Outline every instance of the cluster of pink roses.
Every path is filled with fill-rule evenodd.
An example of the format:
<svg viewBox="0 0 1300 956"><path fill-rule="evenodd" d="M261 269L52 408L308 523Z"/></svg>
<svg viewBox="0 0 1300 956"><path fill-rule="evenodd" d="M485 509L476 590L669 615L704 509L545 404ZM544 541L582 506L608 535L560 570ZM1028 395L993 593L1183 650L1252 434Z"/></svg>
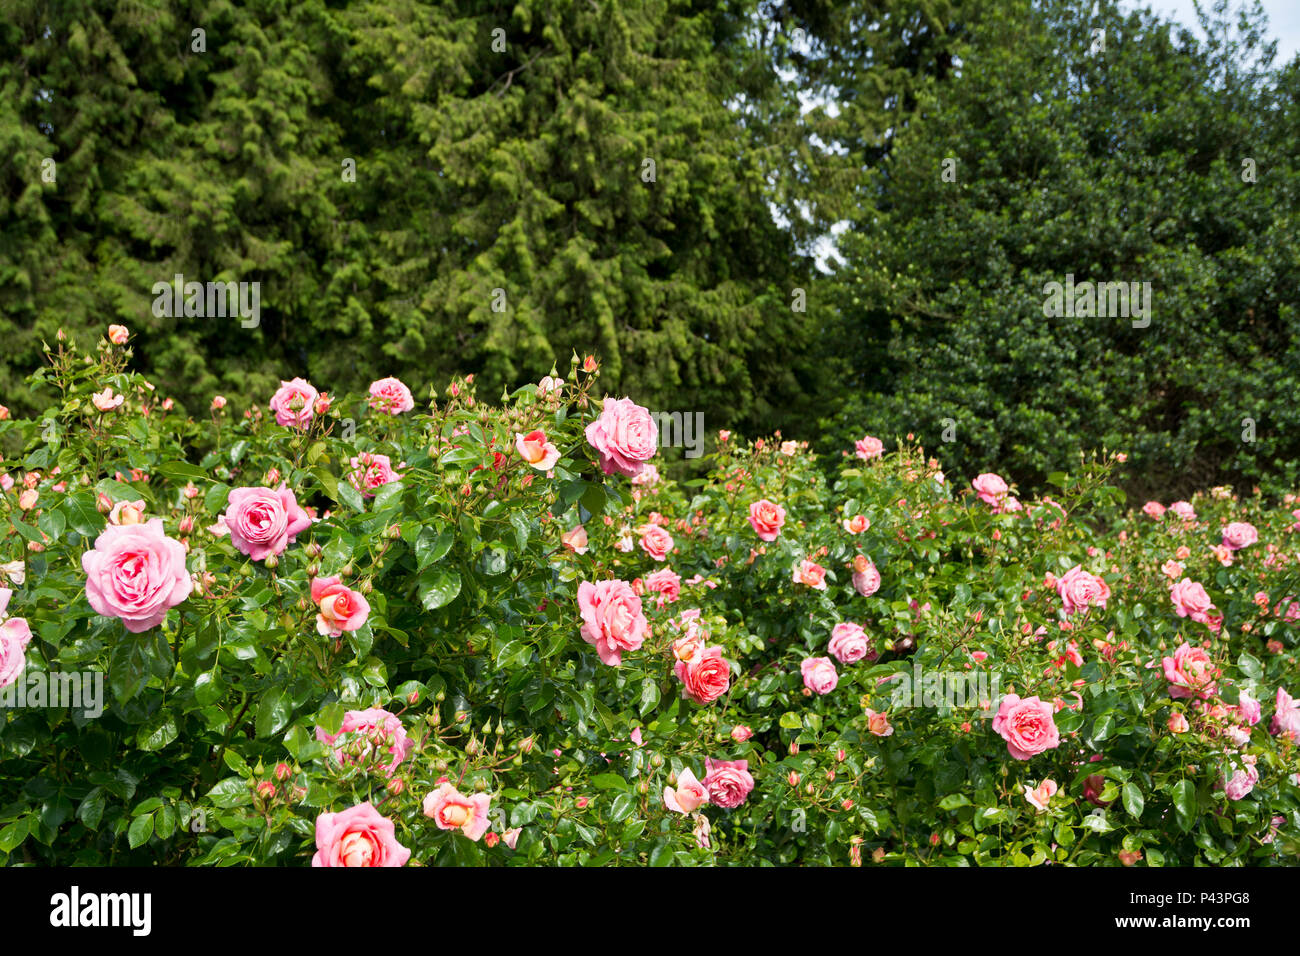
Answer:
<svg viewBox="0 0 1300 956"><path fill-rule="evenodd" d="M704 781L699 781L688 767L677 778L676 787L666 786L663 795L665 805L669 810L686 815L695 812L704 804L710 803L725 809L732 809L741 805L753 790L755 782L748 770L748 760L724 761L705 758L706 775Z"/></svg>

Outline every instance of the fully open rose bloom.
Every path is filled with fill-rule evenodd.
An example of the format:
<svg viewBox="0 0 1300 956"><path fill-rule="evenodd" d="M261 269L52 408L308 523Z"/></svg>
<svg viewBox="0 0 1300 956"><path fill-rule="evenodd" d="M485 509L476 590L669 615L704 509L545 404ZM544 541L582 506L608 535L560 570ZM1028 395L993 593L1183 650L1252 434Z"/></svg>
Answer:
<svg viewBox="0 0 1300 956"><path fill-rule="evenodd" d="M663 797L666 808L672 811L686 815L690 814L709 801L708 791L688 767L678 777L675 789L669 786L665 787Z"/></svg>
<svg viewBox="0 0 1300 956"><path fill-rule="evenodd" d="M489 816L490 796L484 793L477 793L468 797L461 794L449 783L443 782L438 789L426 796L423 802L423 813L434 820L438 828L445 830L460 830L471 840L478 841L488 829L491 821Z"/></svg>
<svg viewBox="0 0 1300 956"><path fill-rule="evenodd" d="M674 666L675 675L683 682L683 695L700 704L707 704L721 697L729 689L730 675L729 665L723 656L723 647L715 646L699 652L687 661L678 659ZM689 637L681 640L689 641Z"/></svg>
<svg viewBox="0 0 1300 956"><path fill-rule="evenodd" d="M1179 501L1171 504L1168 510L1172 512L1185 521L1194 521L1196 517L1195 511L1192 505L1185 501Z"/></svg>
<svg viewBox="0 0 1300 956"><path fill-rule="evenodd" d="M754 779L747 769L748 760L726 761L716 761L706 757L706 774L704 785L713 804L724 809L732 809L744 802L754 787Z"/></svg>
<svg viewBox="0 0 1300 956"><path fill-rule="evenodd" d="M1143 513L1153 518L1158 518L1162 517L1166 509L1162 504L1156 501L1148 501L1142 508Z"/></svg>
<svg viewBox="0 0 1300 956"><path fill-rule="evenodd" d="M670 568L663 568L647 576L644 581L644 585L647 590L657 594L656 605L661 607L666 603L672 603L678 600L680 596L680 576Z"/></svg>
<svg viewBox="0 0 1300 956"><path fill-rule="evenodd" d="M797 584L801 584L824 591L828 588L825 579L825 569L817 563L807 559L802 559L795 564L792 569L792 581Z"/></svg>
<svg viewBox="0 0 1300 956"><path fill-rule="evenodd" d="M90 604L98 615L121 618L129 632L140 633L160 625L169 609L185 600L191 593L193 584L186 567L184 545L165 536L162 519L154 518L143 524L109 526L95 541L94 549L82 555L82 566L87 578L85 588Z"/></svg>
<svg viewBox="0 0 1300 956"><path fill-rule="evenodd" d="M1286 736L1293 741L1300 742L1300 702L1292 698L1286 690L1279 687L1276 695L1275 712L1270 725L1270 734Z"/></svg>
<svg viewBox="0 0 1300 956"><path fill-rule="evenodd" d="M31 639L30 627L24 618L5 618L12 591L8 588L0 588L0 631L0 688L11 685L17 680L25 665L25 650Z"/></svg>
<svg viewBox="0 0 1300 956"><path fill-rule="evenodd" d="M1225 527L1222 537L1222 546L1234 552L1258 541L1258 535L1254 526L1245 522L1232 522Z"/></svg>
<svg viewBox="0 0 1300 956"><path fill-rule="evenodd" d="M872 649L871 642L860 625L852 622L842 622L835 625L828 648L829 653L844 664L850 664L868 657Z"/></svg>
<svg viewBox="0 0 1300 956"><path fill-rule="evenodd" d="M1175 651L1173 657L1162 658L1164 675L1169 682L1169 694L1176 699L1193 697L1208 698L1216 689L1215 681L1218 671L1208 653L1201 646L1193 647L1185 641Z"/></svg>
<svg viewBox="0 0 1300 956"><path fill-rule="evenodd" d="M656 524L647 524L638 529L641 535L640 546L650 557L657 561L663 561L674 546L674 541L670 533L662 527Z"/></svg>
<svg viewBox="0 0 1300 956"><path fill-rule="evenodd" d="M1069 615L1093 605L1104 608L1110 596L1110 589L1102 579L1082 569L1080 565L1076 565L1057 580L1057 590L1062 600L1065 613Z"/></svg>
<svg viewBox="0 0 1300 956"><path fill-rule="evenodd" d="M391 760L380 768L390 777L416 744L408 737L399 717L381 708L371 708L366 710L346 712L338 733L329 735L318 725L315 735L318 740L332 747L342 738L342 743L334 750L334 756L343 765L366 762L386 752L391 755Z"/></svg>
<svg viewBox="0 0 1300 956"><path fill-rule="evenodd" d="M606 398L602 404L601 416L586 426L585 433L587 440L598 453L603 471L607 474L619 473L634 478L643 470L645 463L656 455L658 439L657 425L647 409L635 404L630 398L618 399Z"/></svg>
<svg viewBox="0 0 1300 956"><path fill-rule="evenodd" d="M297 377L290 381L283 381L270 402L269 407L275 414L278 425L306 429L310 424L314 414L314 405L319 396L317 390L304 379Z"/></svg>
<svg viewBox="0 0 1300 956"><path fill-rule="evenodd" d="M883 444L880 439L870 436L867 436L855 442L855 454L859 459L868 460L875 458L881 457L883 453Z"/></svg>
<svg viewBox="0 0 1300 956"><path fill-rule="evenodd" d="M994 506L999 505L1010 489L1005 481L995 473L982 473L975 478L972 485L979 498L987 504Z"/></svg>
<svg viewBox="0 0 1300 956"><path fill-rule="evenodd" d="M550 471L560 458L560 452L555 444L548 441L545 432L541 430L534 430L525 435L515 434L515 442L516 450L525 461L535 469L542 471Z"/></svg>
<svg viewBox="0 0 1300 956"><path fill-rule="evenodd" d="M267 487L236 488L229 492L226 512L220 516L220 522L229 531L234 547L254 560L263 560L272 555L280 555L298 534L310 527L312 521L304 509L299 506L293 491L283 484L278 491Z"/></svg>
<svg viewBox="0 0 1300 956"><path fill-rule="evenodd" d="M1185 578L1171 587L1170 598L1179 617L1188 617L1201 623L1208 622L1208 611L1214 607L1211 600L1202 585Z"/></svg>
<svg viewBox="0 0 1300 956"><path fill-rule="evenodd" d="M317 618L317 631L324 636L338 637L345 631L356 631L366 622L370 608L364 596L342 584L339 576L313 578L311 584L311 598L320 608Z"/></svg>
<svg viewBox="0 0 1300 956"><path fill-rule="evenodd" d="M316 822L316 852L312 861L312 867L402 867L409 859L412 852L396 841L394 823L381 815L368 801L341 812L320 814Z"/></svg>
<svg viewBox="0 0 1300 956"><path fill-rule="evenodd" d="M801 663L801 673L805 687L817 694L824 695L834 690L838 682L838 676L834 666L830 659L825 657L805 658Z"/></svg>
<svg viewBox="0 0 1300 956"><path fill-rule="evenodd" d="M617 666L621 663L621 652L639 650L648 632L648 623L643 613L641 600L628 583L621 580L607 580L594 583L582 581L578 589L578 601L582 620L581 635L585 641L594 645L601 660L608 665Z"/></svg>
<svg viewBox="0 0 1300 956"><path fill-rule="evenodd" d="M784 508L766 499L762 499L750 505L748 519L752 527L760 539L768 542L773 541L777 538L784 523L786 514Z"/></svg>
<svg viewBox="0 0 1300 956"><path fill-rule="evenodd" d="M1008 694L1002 699L997 713L993 719L992 729L1006 740L1010 755L1015 759L1026 760L1037 754L1058 747L1060 742L1058 730L1054 722L1052 703L1042 701L1036 696L1022 699L1017 694Z"/></svg>
<svg viewBox="0 0 1300 956"><path fill-rule="evenodd" d="M411 410L415 407L412 394L407 386L394 376L374 381L369 388L369 404L372 409L394 416Z"/></svg>

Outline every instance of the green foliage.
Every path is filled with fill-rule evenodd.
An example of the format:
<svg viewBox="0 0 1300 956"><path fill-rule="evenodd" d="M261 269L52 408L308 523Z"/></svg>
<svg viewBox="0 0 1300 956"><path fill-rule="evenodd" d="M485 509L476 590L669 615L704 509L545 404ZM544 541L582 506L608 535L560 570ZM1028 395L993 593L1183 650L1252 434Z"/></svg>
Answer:
<svg viewBox="0 0 1300 956"><path fill-rule="evenodd" d="M419 865L1118 864L1294 864L1300 820L1294 741L1268 730L1277 688L1296 690L1294 507L1217 492L1192 498L1196 519L1150 518L1126 508L1109 458L1051 476L1055 498L991 509L910 445L875 460L848 459L827 483L815 458L795 442L721 440L704 477L682 483L603 476L583 435L597 412L597 377L577 362L558 393L527 384L494 408L477 399L473 381L455 379L440 399L396 417L368 411L351 430L339 411L362 403L345 392L301 430L278 425L259 408L197 421L168 408L127 365L127 349L102 342L92 361L61 345L30 384L53 397L38 417L0 420L0 434L26 446L12 489L0 495L9 616L31 626L22 680L76 672L105 675L101 713L50 702L0 710L0 849L8 863L306 865L315 850L316 818L370 801ZM135 634L89 605L83 560L118 504L139 502L185 550L195 589L156 626ZM251 561L218 522L235 489L284 483L316 519L273 560ZM580 583L631 580L651 630L612 667L581 636ZM1060 745L1018 760L987 719L1004 693L1053 701ZM688 818L665 807L663 792L712 760L746 760L755 787L737 807L720 807L722 791ZM490 829L479 841L433 823L423 805L444 779L464 794L488 797ZM686 697L677 667L692 631L727 661L727 689L707 704ZM844 621L862 625L870 648L863 659L835 662L839 686L813 694L800 674ZM1205 648L1219 675L1205 701L1174 699L1160 661L1183 643ZM320 629L312 579L337 576L369 602L365 623L334 636ZM1174 613L1165 563L1187 548L1179 573L1204 584L1222 620L1217 629ZM352 715L376 707L394 714L411 749L390 763L397 736L329 741ZM1078 565L1108 584L1109 602L1067 615L1053 582ZM1228 519L1255 523L1260 538L1225 562L1211 551ZM540 427L560 455L549 471L528 467L514 440ZM387 454L402 477L376 486L348 478L361 454ZM778 535L759 539L749 509L764 497L786 509ZM911 679L924 673L977 680L957 700ZM1232 800L1221 789L1250 759L1259 779ZM638 539L653 523L674 539L660 561ZM855 564L870 560L881 572L878 589L852 583ZM1047 778L1061 787L1040 811L1025 796ZM104 413L90 399L107 387L126 401ZM823 581L792 573L806 559L824 569ZM1251 724L1244 694L1264 704L1263 721ZM1174 712L1188 718L1186 733L1168 729ZM654 587L671 568L681 589ZM583 522L588 541L561 538Z"/></svg>
<svg viewBox="0 0 1300 956"><path fill-rule="evenodd" d="M871 181L870 197L842 245L849 265L837 279L844 328L834 338L849 365L842 398L826 419L827 445L834 449L866 432L887 436L913 433L965 471L1001 470L1036 488L1072 452L1106 447L1130 453L1136 469L1127 488L1135 494L1177 498L1215 482L1293 481L1300 446L1295 404L1280 398L1300 388L1296 204L1300 189L1297 64L1271 71L1257 21L1211 20L1203 42L1144 11L1121 14L1113 4L1050 2L989 4L960 47L960 75L933 87ZM1146 328L1125 317L1045 316L1046 282L1065 283L1068 273L1078 282L1150 282L1153 310ZM1094 30L1105 30L1105 51L1093 52ZM1247 159L1254 164L1256 182L1244 181ZM955 182L943 178L947 160L954 161Z"/></svg>

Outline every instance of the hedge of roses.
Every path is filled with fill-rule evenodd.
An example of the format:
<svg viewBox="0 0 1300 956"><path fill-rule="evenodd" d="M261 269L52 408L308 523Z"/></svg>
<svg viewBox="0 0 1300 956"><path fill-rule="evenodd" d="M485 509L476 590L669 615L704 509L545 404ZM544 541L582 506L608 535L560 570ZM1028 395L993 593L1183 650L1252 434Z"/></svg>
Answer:
<svg viewBox="0 0 1300 956"><path fill-rule="evenodd" d="M215 396L207 420L186 420L130 367L130 333L115 325L89 356L60 340L31 382L51 403L39 420L0 419L0 440L22 453L3 462L0 693L7 694L0 744L0 848L9 863L359 866L597 864L1294 864L1300 845L1300 671L1297 667L1300 509L1216 489L1187 501L1130 509L1107 480L1124 455L1081 458L1053 496L1025 503L994 473L959 483L910 442L891 450L869 434L827 468L797 442L717 434L707 476L678 484L660 472L654 421L633 398L603 395L593 358L486 404L469 377L423 395L394 378L377 379L367 395L333 395L298 377L237 420ZM68 705L49 690L73 673L88 687L102 674L103 708Z"/></svg>

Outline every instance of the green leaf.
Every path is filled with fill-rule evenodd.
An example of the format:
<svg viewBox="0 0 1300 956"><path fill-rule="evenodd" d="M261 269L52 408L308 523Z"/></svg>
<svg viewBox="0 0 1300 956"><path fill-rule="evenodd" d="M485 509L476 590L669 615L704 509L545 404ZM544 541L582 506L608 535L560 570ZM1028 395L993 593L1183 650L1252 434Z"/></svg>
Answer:
<svg viewBox="0 0 1300 956"><path fill-rule="evenodd" d="M612 801L608 816L609 822L614 823L620 822L628 817L634 808L636 801L635 796L630 793L620 793Z"/></svg>
<svg viewBox="0 0 1300 956"><path fill-rule="evenodd" d="M20 818L0 831L0 851L10 853L22 843L28 835L30 823L30 817L25 816Z"/></svg>
<svg viewBox="0 0 1300 956"><path fill-rule="evenodd" d="M1263 664L1256 658L1247 652L1243 652L1238 657L1237 664L1242 673L1254 680L1262 679L1263 675Z"/></svg>
<svg viewBox="0 0 1300 956"><path fill-rule="evenodd" d="M597 789L615 789L626 791L629 789L629 784L622 776L610 773L596 775L591 780L591 785Z"/></svg>
<svg viewBox="0 0 1300 956"><path fill-rule="evenodd" d="M434 567L420 575L418 588L421 602L426 610L434 610L448 604L459 595L461 588L461 578L455 571Z"/></svg>
<svg viewBox="0 0 1300 956"><path fill-rule="evenodd" d="M439 561L448 553L454 541L454 532L449 528L426 527L421 532L415 543L415 550L417 562L417 571L422 571L430 565Z"/></svg>
<svg viewBox="0 0 1300 956"><path fill-rule="evenodd" d="M154 717L141 728L137 735L137 746L141 749L147 751L158 751L177 739L178 730L174 715L164 712Z"/></svg>
<svg viewBox="0 0 1300 956"><path fill-rule="evenodd" d="M1144 808L1144 798L1140 788L1133 780L1123 784L1122 791L1123 804L1129 815L1136 819L1140 818Z"/></svg>
<svg viewBox="0 0 1300 956"><path fill-rule="evenodd" d="M346 505L354 511L360 513L366 510L363 498L359 491L346 481L337 482L336 491L339 502Z"/></svg>
<svg viewBox="0 0 1300 956"><path fill-rule="evenodd" d="M207 795L219 809L229 809L250 803L252 799L248 783L238 776L223 779L211 789Z"/></svg>
<svg viewBox="0 0 1300 956"><path fill-rule="evenodd" d="M133 818L128 830L128 841L131 848L137 848L147 842L154 832L154 821L151 813Z"/></svg>
<svg viewBox="0 0 1300 956"><path fill-rule="evenodd" d="M1195 787L1189 780L1180 780L1169 789L1174 804L1179 825L1185 832L1189 830L1197 815L1198 808Z"/></svg>
<svg viewBox="0 0 1300 956"><path fill-rule="evenodd" d="M639 714L643 718L657 707L661 698L661 693L657 681L650 677L646 677L642 682L639 709Z"/></svg>
<svg viewBox="0 0 1300 956"><path fill-rule="evenodd" d="M292 711L291 701L286 700L283 689L279 687L274 687L266 692L258 706L256 721L256 733L258 737L268 737L276 733L287 725Z"/></svg>

